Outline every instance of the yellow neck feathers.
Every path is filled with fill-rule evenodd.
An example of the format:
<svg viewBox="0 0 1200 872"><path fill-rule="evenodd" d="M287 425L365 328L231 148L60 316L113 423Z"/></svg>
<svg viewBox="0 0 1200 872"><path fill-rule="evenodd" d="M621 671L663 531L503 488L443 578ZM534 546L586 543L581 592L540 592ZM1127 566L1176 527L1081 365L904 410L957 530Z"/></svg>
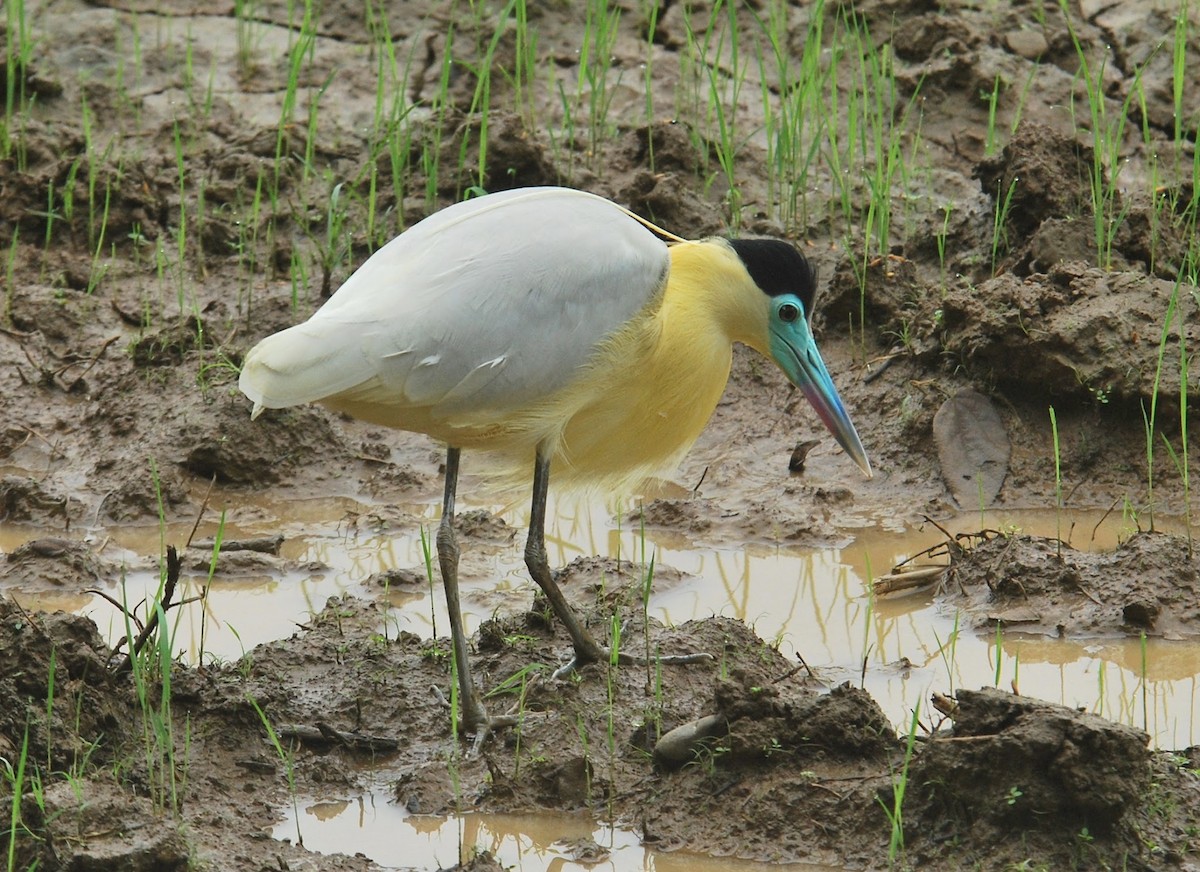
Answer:
<svg viewBox="0 0 1200 872"><path fill-rule="evenodd" d="M503 429L454 434L457 445L495 451L498 476L513 482L526 480L535 445L544 444L552 449L552 481L556 487L630 493L645 479L673 468L701 433L722 396L729 376L734 340L763 351L768 348L767 325L768 304L729 245L720 239L678 243L670 248L671 266L667 285L659 299L600 345L586 370L568 389L513 416Z"/></svg>
<svg viewBox="0 0 1200 872"><path fill-rule="evenodd" d="M554 466L557 483L594 484L605 490L628 489L644 478L675 466L702 431L724 391L729 375L734 340L762 350L767 346L767 304L732 249L722 240L680 243L672 247L669 279L658 307L647 311L612 338L590 367L591 371L563 400L573 408L558 442Z"/></svg>
<svg viewBox="0 0 1200 872"><path fill-rule="evenodd" d="M768 324L768 300L751 279L737 254L723 239L709 239L675 245L670 249L671 263L670 278L662 306L663 317L673 322L690 339L704 343L722 342L728 345L737 340L765 354L769 349Z"/></svg>

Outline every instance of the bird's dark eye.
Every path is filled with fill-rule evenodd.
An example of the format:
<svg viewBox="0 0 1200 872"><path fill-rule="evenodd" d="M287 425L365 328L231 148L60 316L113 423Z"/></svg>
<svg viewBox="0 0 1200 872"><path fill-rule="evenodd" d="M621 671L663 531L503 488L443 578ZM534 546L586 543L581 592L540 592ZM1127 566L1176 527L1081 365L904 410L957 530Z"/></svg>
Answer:
<svg viewBox="0 0 1200 872"><path fill-rule="evenodd" d="M794 304L787 303L779 307L778 313L779 317L783 322L788 323L796 321L800 316L800 309Z"/></svg>

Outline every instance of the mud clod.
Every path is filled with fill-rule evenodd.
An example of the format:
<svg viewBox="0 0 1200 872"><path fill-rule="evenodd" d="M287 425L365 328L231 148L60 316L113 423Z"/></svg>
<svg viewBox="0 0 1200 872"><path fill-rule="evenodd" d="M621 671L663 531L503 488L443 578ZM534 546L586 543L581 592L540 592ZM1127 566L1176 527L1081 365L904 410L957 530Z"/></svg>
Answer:
<svg viewBox="0 0 1200 872"><path fill-rule="evenodd" d="M968 610L975 626L985 626L999 615L1019 616L1022 631L1056 636L1099 632L1118 636L1143 632L1168 639L1193 638L1200 635L1200 563L1185 541L1161 534L1141 533L1131 538L1122 548L1110 553L1082 552L1049 540L1020 536L996 536L962 553L951 571L955 583L948 586L949 600Z"/></svg>
<svg viewBox="0 0 1200 872"><path fill-rule="evenodd" d="M7 475L0 479L0 519L11 522L44 521L53 518L66 519L68 502L67 498L48 492L44 486L31 478L15 475Z"/></svg>
<svg viewBox="0 0 1200 872"><path fill-rule="evenodd" d="M41 865L84 872L119 870L123 872L182 872L193 867L194 858L185 833L168 818L162 817L149 798L130 796L123 791L98 783L86 783L76 788L64 782L51 786L46 792L43 805L34 803L31 796L22 805L27 825L46 840L39 859ZM132 828L113 827L113 821L130 814L139 814L150 820L157 820L160 825ZM87 834L87 838L80 838L72 834Z"/></svg>
<svg viewBox="0 0 1200 872"><path fill-rule="evenodd" d="M930 806L966 826L981 820L999 825L1032 828L1047 826L1088 827L1091 832L1108 833L1148 789L1150 777L1148 736L1137 729L1060 706L987 688L979 691L959 691L952 735L944 739L935 736L920 756L910 777Z"/></svg>
<svg viewBox="0 0 1200 872"><path fill-rule="evenodd" d="M116 579L119 573L117 567L109 564L97 555L83 542L55 537L30 540L9 553L0 572L6 584L25 590L63 588L80 592L95 585L100 580Z"/></svg>

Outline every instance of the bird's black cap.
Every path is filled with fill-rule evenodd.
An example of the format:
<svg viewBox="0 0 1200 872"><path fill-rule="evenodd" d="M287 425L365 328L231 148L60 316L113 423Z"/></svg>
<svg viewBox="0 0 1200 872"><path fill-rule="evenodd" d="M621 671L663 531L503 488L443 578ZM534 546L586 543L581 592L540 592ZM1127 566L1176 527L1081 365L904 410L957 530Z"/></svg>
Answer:
<svg viewBox="0 0 1200 872"><path fill-rule="evenodd" d="M743 263L751 278L762 291L771 297L790 293L798 296L803 304L806 317L811 317L816 285L816 270L804 255L790 242L778 239L761 238L757 239L730 239L729 242Z"/></svg>

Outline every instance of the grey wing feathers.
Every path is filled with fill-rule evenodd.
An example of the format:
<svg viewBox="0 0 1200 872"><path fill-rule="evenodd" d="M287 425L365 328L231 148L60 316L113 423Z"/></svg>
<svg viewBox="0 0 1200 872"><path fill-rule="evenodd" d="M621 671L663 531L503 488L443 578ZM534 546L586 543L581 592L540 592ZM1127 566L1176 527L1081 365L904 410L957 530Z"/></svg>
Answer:
<svg viewBox="0 0 1200 872"><path fill-rule="evenodd" d="M588 360L597 343L642 310L661 290L669 263L665 244L613 203L590 194L561 188L530 188L496 194L452 206L424 220L376 252L309 321L263 340L247 357L239 386L259 407L281 407L353 392L357 399L395 407L423 407L442 419L484 419L519 407L564 387Z"/></svg>

